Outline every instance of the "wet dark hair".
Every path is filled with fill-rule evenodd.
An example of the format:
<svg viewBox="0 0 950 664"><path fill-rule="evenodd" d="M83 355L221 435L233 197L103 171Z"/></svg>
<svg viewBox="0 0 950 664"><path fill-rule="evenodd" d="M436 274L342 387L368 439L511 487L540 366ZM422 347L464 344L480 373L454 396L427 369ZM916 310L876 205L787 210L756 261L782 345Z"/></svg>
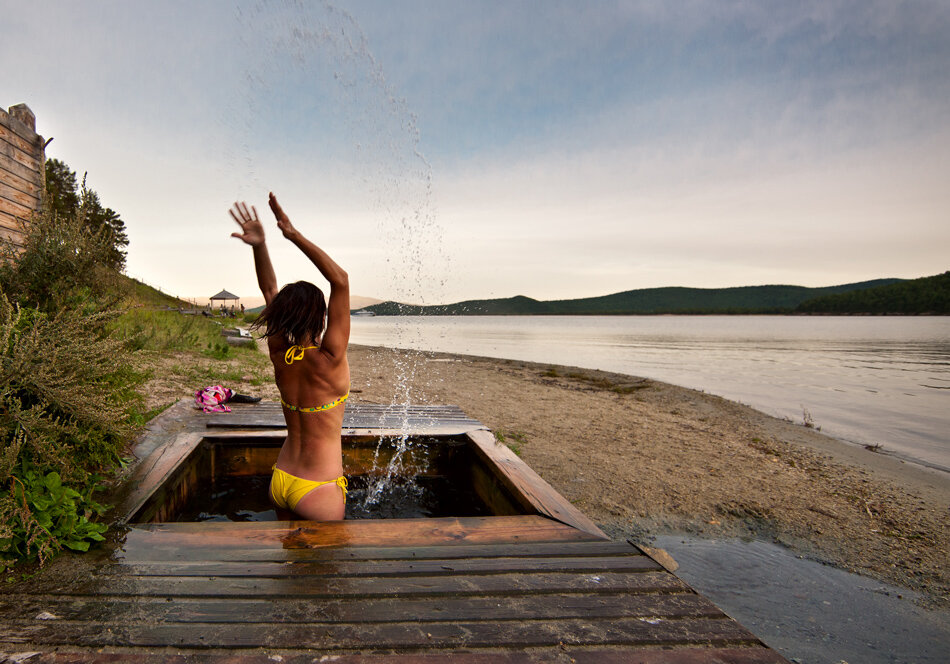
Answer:
<svg viewBox="0 0 950 664"><path fill-rule="evenodd" d="M314 284L304 281L299 281L284 286L265 308L251 325L252 329L264 329L263 337L281 336L292 345L300 345L307 342L319 340L324 330L327 307L323 292Z"/></svg>

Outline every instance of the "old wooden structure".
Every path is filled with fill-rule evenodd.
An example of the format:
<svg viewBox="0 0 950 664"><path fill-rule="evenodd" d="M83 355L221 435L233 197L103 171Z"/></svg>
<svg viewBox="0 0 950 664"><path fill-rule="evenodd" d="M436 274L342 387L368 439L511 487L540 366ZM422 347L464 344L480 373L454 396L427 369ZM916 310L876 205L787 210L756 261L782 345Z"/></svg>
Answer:
<svg viewBox="0 0 950 664"><path fill-rule="evenodd" d="M34 114L24 103L9 108L8 112L0 109L0 238L8 240L16 247L21 247L27 226L33 214L41 208L44 186L45 141L36 131Z"/></svg>
<svg viewBox="0 0 950 664"><path fill-rule="evenodd" d="M35 579L0 590L0 652L38 651L36 662L355 662L438 663L525 662L747 664L787 661L634 545L612 540L478 423L454 407L389 408L362 404L349 405L344 423L345 441L411 430L470 453L471 480L492 510L493 516L317 522L299 521L188 523L153 520L162 513L144 508L157 493L177 494L188 485L182 465L208 439L226 447L283 434L279 405L238 406L231 414L197 415L181 403L157 419L137 451L143 457L115 516L127 524L115 540L94 555L61 558ZM266 453L240 452L225 464L235 472L269 463Z"/></svg>

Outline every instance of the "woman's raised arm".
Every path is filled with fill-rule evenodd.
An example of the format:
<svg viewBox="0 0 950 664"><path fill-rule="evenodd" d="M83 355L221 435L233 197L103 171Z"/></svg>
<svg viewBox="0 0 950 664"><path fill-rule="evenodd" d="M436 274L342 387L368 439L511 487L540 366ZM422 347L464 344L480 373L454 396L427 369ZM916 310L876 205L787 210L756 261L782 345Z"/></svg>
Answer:
<svg viewBox="0 0 950 664"><path fill-rule="evenodd" d="M269 204L275 216L277 223L285 238L294 243L310 260L330 284L330 293L327 308L327 323L321 346L322 350L331 356L340 357L345 353L349 338L350 328L350 306L348 274L319 247L302 235L292 224L289 218L281 207L273 193L269 194Z"/></svg>
<svg viewBox="0 0 950 664"><path fill-rule="evenodd" d="M248 208L247 203L236 203L229 212L233 219L241 227L242 232L232 233L232 237L238 238L252 247L259 287L268 305L278 291L276 278L266 245L264 229L260 221L255 207Z"/></svg>

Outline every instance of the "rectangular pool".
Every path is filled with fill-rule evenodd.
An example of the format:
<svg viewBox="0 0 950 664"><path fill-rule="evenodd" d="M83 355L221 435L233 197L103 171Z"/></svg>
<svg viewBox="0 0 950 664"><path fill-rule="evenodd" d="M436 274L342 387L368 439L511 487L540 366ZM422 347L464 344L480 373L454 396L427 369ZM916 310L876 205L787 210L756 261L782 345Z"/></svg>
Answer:
<svg viewBox="0 0 950 664"><path fill-rule="evenodd" d="M346 519L395 519L400 518L494 516L534 513L519 502L505 485L497 467L482 455L466 436L414 436L405 441L404 451L394 459L398 438L363 436L343 436L343 465L349 485ZM282 435L236 436L224 434L204 436L150 493L128 521L139 523L222 521L272 521L278 518L268 498L270 474L284 439ZM392 476L375 500L367 502L367 498L393 463Z"/></svg>

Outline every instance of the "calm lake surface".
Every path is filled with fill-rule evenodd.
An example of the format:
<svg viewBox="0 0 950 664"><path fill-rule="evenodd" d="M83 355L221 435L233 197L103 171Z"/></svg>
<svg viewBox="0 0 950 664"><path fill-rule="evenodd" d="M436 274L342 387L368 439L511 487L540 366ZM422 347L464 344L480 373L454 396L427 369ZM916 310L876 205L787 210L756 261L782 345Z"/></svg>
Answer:
<svg viewBox="0 0 950 664"><path fill-rule="evenodd" d="M356 344L437 351L585 367L651 378L704 391L748 404L766 413L800 422L807 416L826 434L861 445L881 445L887 452L950 472L950 317L659 316L552 317L516 316L466 316L462 317L353 317L351 342Z"/></svg>

